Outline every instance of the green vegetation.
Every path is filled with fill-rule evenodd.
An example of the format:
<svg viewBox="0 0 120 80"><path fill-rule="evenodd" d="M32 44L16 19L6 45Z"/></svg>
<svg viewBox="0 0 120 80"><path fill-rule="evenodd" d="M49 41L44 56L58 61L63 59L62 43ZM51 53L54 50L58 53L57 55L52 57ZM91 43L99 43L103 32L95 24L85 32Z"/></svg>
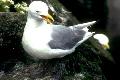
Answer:
<svg viewBox="0 0 120 80"><path fill-rule="evenodd" d="M0 0L0 12L10 12L11 5L12 6L14 6L14 8L17 12L25 14L24 13L26 12L27 8L27 4L24 2L19 3L15 4L14 5L14 1L10 0Z"/></svg>

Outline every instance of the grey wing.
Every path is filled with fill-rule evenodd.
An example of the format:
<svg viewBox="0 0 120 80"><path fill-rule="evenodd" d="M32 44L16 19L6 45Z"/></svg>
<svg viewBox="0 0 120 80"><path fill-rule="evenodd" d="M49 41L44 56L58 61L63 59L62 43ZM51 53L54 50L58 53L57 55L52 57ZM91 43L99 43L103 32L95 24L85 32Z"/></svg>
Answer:
<svg viewBox="0 0 120 80"><path fill-rule="evenodd" d="M59 26L60 27L54 27L53 29L52 36L52 40L48 43L50 47L50 48L55 49L63 49L64 50L73 48L81 39L82 41L84 34L85 36L85 31L78 29L80 30L72 30L71 28Z"/></svg>

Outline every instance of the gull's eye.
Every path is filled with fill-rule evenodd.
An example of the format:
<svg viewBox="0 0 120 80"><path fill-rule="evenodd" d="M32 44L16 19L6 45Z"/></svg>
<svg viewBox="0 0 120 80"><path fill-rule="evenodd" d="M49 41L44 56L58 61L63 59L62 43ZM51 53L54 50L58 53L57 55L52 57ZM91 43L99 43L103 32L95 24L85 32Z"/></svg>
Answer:
<svg viewBox="0 0 120 80"><path fill-rule="evenodd" d="M40 11L35 11L38 13Z"/></svg>

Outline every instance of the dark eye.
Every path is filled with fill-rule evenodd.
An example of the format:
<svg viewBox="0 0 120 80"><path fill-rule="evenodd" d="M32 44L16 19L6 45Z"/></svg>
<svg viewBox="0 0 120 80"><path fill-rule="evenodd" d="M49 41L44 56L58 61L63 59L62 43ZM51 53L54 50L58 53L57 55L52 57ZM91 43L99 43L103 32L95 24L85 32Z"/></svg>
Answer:
<svg viewBox="0 0 120 80"><path fill-rule="evenodd" d="M38 13L40 11L35 11Z"/></svg>

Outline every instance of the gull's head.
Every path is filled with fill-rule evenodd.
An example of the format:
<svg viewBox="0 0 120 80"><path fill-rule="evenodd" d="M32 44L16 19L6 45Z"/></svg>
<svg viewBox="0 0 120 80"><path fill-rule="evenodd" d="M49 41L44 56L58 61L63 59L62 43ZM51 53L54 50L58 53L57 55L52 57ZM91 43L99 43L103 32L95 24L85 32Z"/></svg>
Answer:
<svg viewBox="0 0 120 80"><path fill-rule="evenodd" d="M35 18L36 19L44 20L48 23L52 23L54 20L52 16L48 13L48 8L47 4L41 1L33 1L29 6L28 11L28 15L30 15L30 16Z"/></svg>
<svg viewBox="0 0 120 80"><path fill-rule="evenodd" d="M93 37L98 40L98 42L102 45L104 49L109 49L109 40L107 36L103 34L95 34Z"/></svg>

